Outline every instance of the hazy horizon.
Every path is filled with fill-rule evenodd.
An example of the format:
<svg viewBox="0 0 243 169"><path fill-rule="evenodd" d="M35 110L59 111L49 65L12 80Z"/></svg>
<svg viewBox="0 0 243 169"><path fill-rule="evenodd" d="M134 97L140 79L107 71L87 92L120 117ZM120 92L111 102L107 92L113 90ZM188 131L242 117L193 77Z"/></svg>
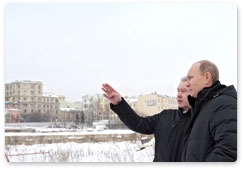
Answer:
<svg viewBox="0 0 243 169"><path fill-rule="evenodd" d="M177 88L180 78L186 75L189 68L196 61L205 59L210 60L218 66L220 73L220 80L222 84L233 85L237 88L237 6L232 3L135 3L124 2L114 3L110 2L104 3L76 3L72 2L58 3L10 3L5 6L4 21L4 82L8 83L25 80L42 81L44 92L64 95L68 102L80 101L82 96L89 94L102 93L101 87L103 83L109 83L124 96L135 96L142 93L147 94L155 91L159 94L175 97L177 92Z"/></svg>

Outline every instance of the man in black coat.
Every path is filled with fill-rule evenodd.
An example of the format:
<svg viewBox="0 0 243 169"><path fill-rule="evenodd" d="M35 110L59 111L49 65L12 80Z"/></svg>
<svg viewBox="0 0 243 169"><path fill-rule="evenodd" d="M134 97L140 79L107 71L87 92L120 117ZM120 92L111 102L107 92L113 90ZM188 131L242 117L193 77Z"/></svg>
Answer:
<svg viewBox="0 0 243 169"><path fill-rule="evenodd" d="M187 97L191 106L192 118L186 130L185 144L182 161L199 162L234 162L237 158L237 93L234 86L228 86L222 85L219 81L219 71L215 64L207 60L203 60L193 64L188 72L187 79L188 77L188 85L192 95Z"/></svg>
<svg viewBox="0 0 243 169"><path fill-rule="evenodd" d="M180 83L178 87L177 101L179 109L171 110L173 109L164 110L158 114L152 116L142 117L137 115L134 111L115 89L108 84L103 84L102 90L105 92L104 95L110 102L110 106L113 111L118 115L121 120L127 127L136 132L144 134L154 134L155 140L155 153L154 162L160 162L181 161L182 155L182 149L184 134L185 127L188 122L190 118L190 107L187 98L189 94L189 90L187 86L187 79L183 78Z"/></svg>

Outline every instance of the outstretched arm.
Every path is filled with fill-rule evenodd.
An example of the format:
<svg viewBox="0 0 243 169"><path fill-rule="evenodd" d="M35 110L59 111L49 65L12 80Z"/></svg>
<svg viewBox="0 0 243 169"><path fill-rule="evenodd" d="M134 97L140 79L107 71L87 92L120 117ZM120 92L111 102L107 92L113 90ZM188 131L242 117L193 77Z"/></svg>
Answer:
<svg viewBox="0 0 243 169"><path fill-rule="evenodd" d="M138 115L136 113L130 106L121 96L114 88L109 85L109 84L106 83L102 85L102 89L104 92L104 97L105 97L109 100L111 104L110 106L113 111L118 115L120 119L127 127L136 132L142 133L145 134L152 134L154 133L154 129L156 125L159 118L159 115L154 116L145 118Z"/></svg>

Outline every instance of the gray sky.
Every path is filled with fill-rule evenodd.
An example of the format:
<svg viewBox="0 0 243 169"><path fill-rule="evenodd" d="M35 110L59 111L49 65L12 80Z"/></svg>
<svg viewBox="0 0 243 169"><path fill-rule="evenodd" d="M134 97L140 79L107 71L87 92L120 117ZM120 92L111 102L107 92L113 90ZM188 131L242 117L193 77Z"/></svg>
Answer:
<svg viewBox="0 0 243 169"><path fill-rule="evenodd" d="M224 84L229 85L233 84L237 89L237 6L232 3L134 3L96 3L98 2L88 3L10 3L5 6L4 21L4 43L5 47L4 60L4 82L8 83L17 80L27 80L42 81L44 85L44 92L49 92L66 95L66 101L80 101L82 96L88 94L102 93L101 86L104 82L109 83L123 95L138 95L142 93L146 94L155 91L160 94L166 94L170 96L176 96L176 89L180 78L186 74L192 63L205 59L211 60L218 66L220 73L220 81Z"/></svg>

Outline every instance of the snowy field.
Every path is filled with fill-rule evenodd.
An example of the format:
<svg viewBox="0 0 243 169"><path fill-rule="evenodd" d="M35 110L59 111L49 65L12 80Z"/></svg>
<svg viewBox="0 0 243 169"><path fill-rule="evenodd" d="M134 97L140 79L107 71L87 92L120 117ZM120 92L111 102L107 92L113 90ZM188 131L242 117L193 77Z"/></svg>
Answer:
<svg viewBox="0 0 243 169"><path fill-rule="evenodd" d="M109 142L87 143L76 143L72 142L66 143L44 144L26 145L5 145L5 151L7 155L15 155L13 156L8 156L10 162L152 162L154 157L153 154L154 152L152 146L147 147L141 150L140 149L142 145L140 141L136 142L129 142L123 141L125 142Z"/></svg>
<svg viewBox="0 0 243 169"><path fill-rule="evenodd" d="M137 140L131 141L127 141L125 140L121 142L94 142L78 143L74 142L60 143L45 144L23 145L5 145L5 153L10 163L11 162L152 162L154 157L154 148L152 142L148 143L142 144L142 142ZM135 132L128 130L105 130L101 131L91 130L69 130L60 128L56 128L34 127L34 132L30 132L31 127L23 126L5 126L5 129L21 129L23 132L5 132L5 136L28 136L53 135L51 136L60 135L86 135L91 134L93 135L100 134L109 136L109 134L130 134Z"/></svg>

